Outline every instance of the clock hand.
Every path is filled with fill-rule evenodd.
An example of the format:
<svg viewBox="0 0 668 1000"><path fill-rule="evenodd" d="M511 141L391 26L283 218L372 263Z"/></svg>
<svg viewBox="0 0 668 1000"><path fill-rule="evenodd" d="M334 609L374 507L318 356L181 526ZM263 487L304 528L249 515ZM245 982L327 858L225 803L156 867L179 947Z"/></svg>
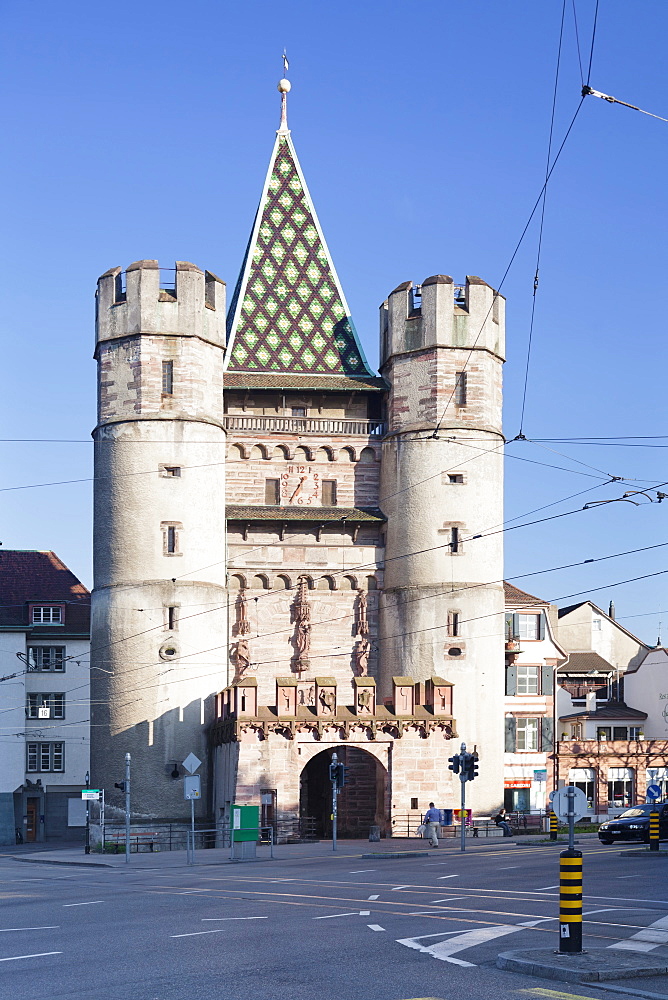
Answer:
<svg viewBox="0 0 668 1000"><path fill-rule="evenodd" d="M299 483L294 492L290 498L290 502L294 499L301 490L304 483L308 477L305 475L301 477L301 478Z"/></svg>

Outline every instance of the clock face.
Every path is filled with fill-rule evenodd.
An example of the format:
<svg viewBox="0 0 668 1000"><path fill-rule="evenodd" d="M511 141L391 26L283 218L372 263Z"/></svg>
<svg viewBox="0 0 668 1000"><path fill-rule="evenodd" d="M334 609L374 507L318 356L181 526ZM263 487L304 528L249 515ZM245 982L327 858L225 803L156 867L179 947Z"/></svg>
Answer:
<svg viewBox="0 0 668 1000"><path fill-rule="evenodd" d="M310 466L302 465L289 465L281 475L280 482L280 500L282 505L290 505L311 506L320 504L320 478L319 473L312 470Z"/></svg>

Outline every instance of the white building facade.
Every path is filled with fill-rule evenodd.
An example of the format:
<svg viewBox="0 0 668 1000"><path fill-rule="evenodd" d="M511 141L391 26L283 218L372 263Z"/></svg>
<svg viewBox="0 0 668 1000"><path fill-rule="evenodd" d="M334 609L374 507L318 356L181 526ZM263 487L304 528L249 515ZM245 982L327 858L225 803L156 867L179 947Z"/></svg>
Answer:
<svg viewBox="0 0 668 1000"><path fill-rule="evenodd" d="M83 839L86 811L80 795L89 769L90 720L90 595L86 589L52 551L0 551L0 630L2 637L0 656L0 711L3 721L0 730L3 766L0 770L0 844Z"/></svg>

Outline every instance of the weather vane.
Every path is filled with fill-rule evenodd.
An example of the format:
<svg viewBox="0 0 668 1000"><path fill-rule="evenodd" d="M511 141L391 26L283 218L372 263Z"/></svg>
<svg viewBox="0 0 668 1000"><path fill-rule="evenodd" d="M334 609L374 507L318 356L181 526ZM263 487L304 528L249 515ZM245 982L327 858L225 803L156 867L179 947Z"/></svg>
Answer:
<svg viewBox="0 0 668 1000"><path fill-rule="evenodd" d="M278 84L278 89L281 94L281 119L278 134L289 134L287 122L287 95L291 88L291 83L287 78L287 74L289 70L289 63L285 49L282 56L283 64L283 77Z"/></svg>

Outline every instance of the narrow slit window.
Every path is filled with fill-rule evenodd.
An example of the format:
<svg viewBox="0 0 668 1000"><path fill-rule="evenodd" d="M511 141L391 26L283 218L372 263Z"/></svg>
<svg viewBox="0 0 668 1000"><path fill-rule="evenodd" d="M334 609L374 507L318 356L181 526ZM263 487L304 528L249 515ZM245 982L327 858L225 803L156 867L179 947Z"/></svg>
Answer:
<svg viewBox="0 0 668 1000"><path fill-rule="evenodd" d="M177 608L174 606L169 606L167 609L167 626L169 630L175 630L177 627Z"/></svg>
<svg viewBox="0 0 668 1000"><path fill-rule="evenodd" d="M460 532L458 527L453 526L451 529L451 536L450 547L452 553L459 553L461 544L460 539Z"/></svg>
<svg viewBox="0 0 668 1000"><path fill-rule="evenodd" d="M280 480L276 479L265 479L265 505L279 505L280 499L279 491L280 485Z"/></svg>
<svg viewBox="0 0 668 1000"><path fill-rule="evenodd" d="M455 611L449 611L447 617L447 634L451 637L458 637L460 634L460 613Z"/></svg>
<svg viewBox="0 0 668 1000"><path fill-rule="evenodd" d="M467 373L463 371L456 373L455 392L455 403L459 406L467 406Z"/></svg>
<svg viewBox="0 0 668 1000"><path fill-rule="evenodd" d="M161 467L161 475L166 478L181 478L181 467L177 466L169 466L165 465Z"/></svg>
<svg viewBox="0 0 668 1000"><path fill-rule="evenodd" d="M457 473L455 474L448 474L448 482L451 484L464 484L464 475Z"/></svg>
<svg viewBox="0 0 668 1000"><path fill-rule="evenodd" d="M321 485L322 506L337 506L337 484L336 480L322 480Z"/></svg>
<svg viewBox="0 0 668 1000"><path fill-rule="evenodd" d="M177 538L176 529L174 526L167 526L167 549L168 553L175 553L176 551Z"/></svg>
<svg viewBox="0 0 668 1000"><path fill-rule="evenodd" d="M162 361L162 393L165 395L173 395L173 361Z"/></svg>

